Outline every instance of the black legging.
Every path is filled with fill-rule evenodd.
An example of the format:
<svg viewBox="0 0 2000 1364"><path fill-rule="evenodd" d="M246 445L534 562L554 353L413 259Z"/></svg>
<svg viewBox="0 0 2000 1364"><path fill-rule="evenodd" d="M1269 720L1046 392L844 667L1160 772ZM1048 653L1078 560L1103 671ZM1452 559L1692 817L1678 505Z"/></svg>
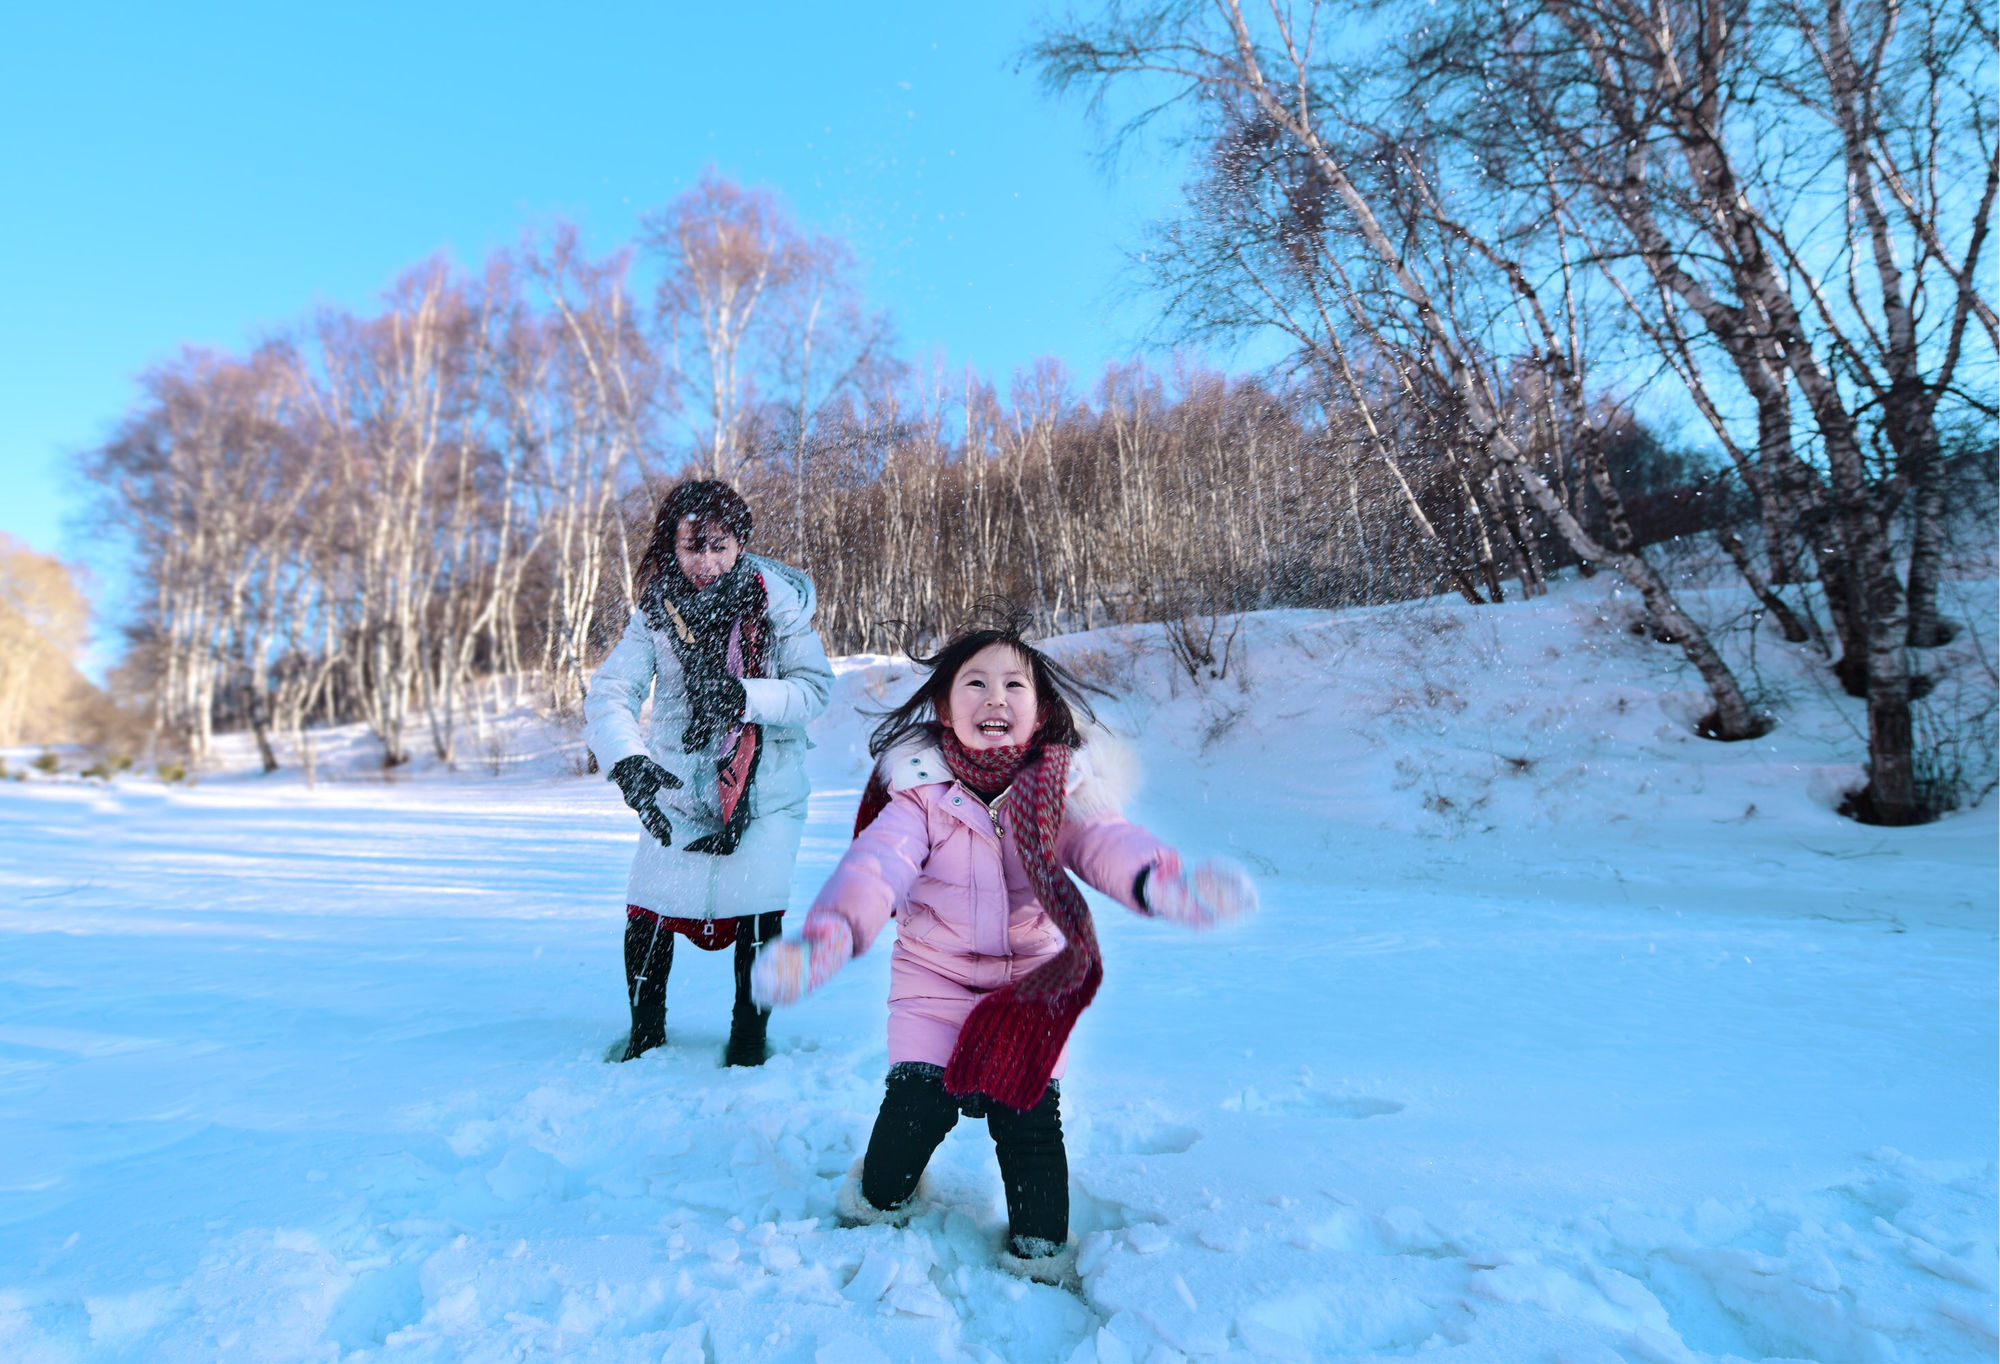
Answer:
<svg viewBox="0 0 2000 1364"><path fill-rule="evenodd" d="M629 917L623 946L632 1026L626 1056L632 1058L663 1043L666 987L673 961L675 934L649 914ZM759 946L780 934L783 910L740 919L734 949L735 1000L732 1015L732 1038L747 1041L753 1033L759 1045L769 1011L757 1009L750 996L750 972Z"/></svg>
<svg viewBox="0 0 2000 1364"><path fill-rule="evenodd" d="M1002 1174L1015 1253L1043 1254L1067 1241L1069 1205L1067 1163L1060 1118L1058 1086L1053 1081L1036 1107L1022 1112L977 1096L968 1102L945 1091L941 1066L905 1062L891 1067L882 1105L869 1139L862 1172L862 1195L876 1209L894 1208L910 1198L930 1157L961 1116L985 1116ZM1031 1239L1046 1242L1046 1246L1021 1245Z"/></svg>

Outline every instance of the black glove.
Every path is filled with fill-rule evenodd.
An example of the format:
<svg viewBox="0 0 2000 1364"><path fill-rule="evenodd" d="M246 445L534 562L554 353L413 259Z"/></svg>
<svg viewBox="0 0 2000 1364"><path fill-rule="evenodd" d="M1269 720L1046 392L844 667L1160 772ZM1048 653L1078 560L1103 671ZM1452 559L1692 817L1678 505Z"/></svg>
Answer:
<svg viewBox="0 0 2000 1364"><path fill-rule="evenodd" d="M746 692L741 681L725 672L689 678L686 689L690 710L690 716L682 738L684 752L693 753L706 748L716 735L742 718L747 704Z"/></svg>
<svg viewBox="0 0 2000 1364"><path fill-rule="evenodd" d="M683 785L680 779L643 754L635 754L622 759L609 770L608 778L619 787L628 806L637 813L643 825L663 848L671 845L672 827L664 811L659 808L655 799L661 789L675 789Z"/></svg>

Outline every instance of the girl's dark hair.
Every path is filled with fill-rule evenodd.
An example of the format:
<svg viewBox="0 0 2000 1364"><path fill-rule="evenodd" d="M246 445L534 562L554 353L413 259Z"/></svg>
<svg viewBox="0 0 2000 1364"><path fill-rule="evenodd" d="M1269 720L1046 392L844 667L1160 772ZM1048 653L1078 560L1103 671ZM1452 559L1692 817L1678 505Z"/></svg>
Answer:
<svg viewBox="0 0 2000 1364"><path fill-rule="evenodd" d="M1086 693L1110 694L1081 680L1025 639L1026 614L1006 603L996 625L959 630L935 653L926 657L911 649L906 650L912 661L929 674L910 699L884 714L869 741L870 756L878 757L909 735L939 722L940 706L962 666L977 653L993 644L1004 644L1018 653L1029 666L1036 692L1038 724L1034 741L1039 744L1057 743L1079 749L1085 741L1079 721L1094 722L1096 718L1086 698Z"/></svg>
<svg viewBox="0 0 2000 1364"><path fill-rule="evenodd" d="M687 480L674 487L664 497L657 512L649 543L634 575L635 596L643 598L650 587L663 576L682 577L675 551L678 528L683 522L714 523L747 547L754 525L752 514L744 499L727 483L714 480Z"/></svg>

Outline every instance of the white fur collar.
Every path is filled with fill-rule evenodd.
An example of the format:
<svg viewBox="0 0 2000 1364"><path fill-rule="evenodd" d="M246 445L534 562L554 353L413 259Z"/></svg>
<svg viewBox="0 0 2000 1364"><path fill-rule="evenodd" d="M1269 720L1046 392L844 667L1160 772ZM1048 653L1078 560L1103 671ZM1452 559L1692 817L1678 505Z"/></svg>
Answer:
<svg viewBox="0 0 2000 1364"><path fill-rule="evenodd" d="M1085 727L1085 745L1074 753L1069 766L1066 785L1068 816L1077 819L1120 814L1137 789L1140 773L1137 757L1129 746L1101 726ZM892 792L953 780L936 740L923 730L913 732L881 756L875 769Z"/></svg>

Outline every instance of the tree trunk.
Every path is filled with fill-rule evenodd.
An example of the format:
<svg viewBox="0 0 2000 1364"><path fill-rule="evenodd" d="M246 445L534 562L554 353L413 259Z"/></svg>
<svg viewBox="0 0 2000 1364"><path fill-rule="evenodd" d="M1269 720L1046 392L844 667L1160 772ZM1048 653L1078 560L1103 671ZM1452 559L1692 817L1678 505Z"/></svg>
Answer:
<svg viewBox="0 0 2000 1364"><path fill-rule="evenodd" d="M1948 523L1943 474L1932 439L1930 448L1912 470L1915 486L1912 498L1912 541L1907 596L1909 619L1908 643L1915 648L1935 648L1951 642L1958 628L1939 611L1938 596L1947 547Z"/></svg>

